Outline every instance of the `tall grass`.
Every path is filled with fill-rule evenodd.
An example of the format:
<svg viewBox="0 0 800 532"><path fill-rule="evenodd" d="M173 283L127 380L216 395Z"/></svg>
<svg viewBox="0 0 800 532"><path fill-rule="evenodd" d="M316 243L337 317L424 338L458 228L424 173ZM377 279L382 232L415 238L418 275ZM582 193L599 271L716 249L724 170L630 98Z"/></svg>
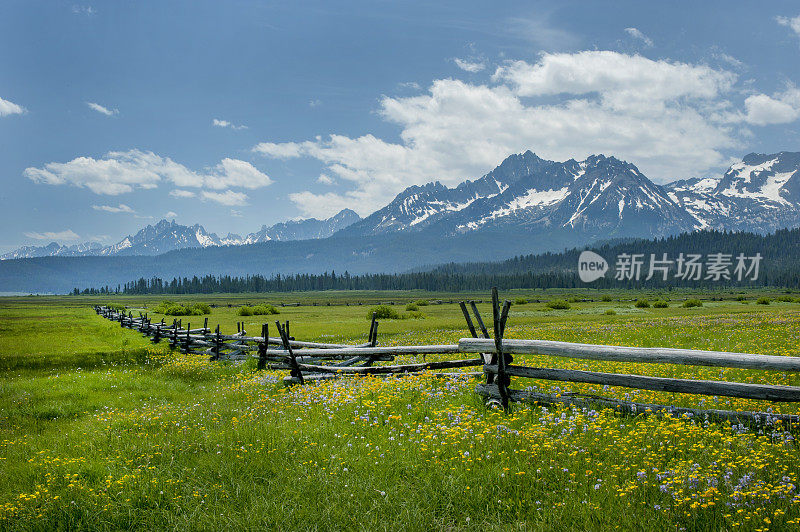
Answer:
<svg viewBox="0 0 800 532"><path fill-rule="evenodd" d="M508 414L486 409L474 391L475 380L426 376L350 378L286 389L279 383L285 372L256 371L255 364L211 363L201 357L180 355L95 315L90 308L63 297L46 304L0 301L0 529L343 529L726 530L789 529L800 524L798 429L775 424L762 429L652 416L620 417L614 412L518 405ZM506 336L623 345L658 345L800 356L800 305L789 302L766 307L714 302L699 308L636 309L600 301L553 313L533 304L512 309ZM797 375L767 372L575 361L530 355L516 357L517 364L798 385ZM358 343L367 338L363 306L281 308L297 338ZM692 406L798 412L797 405L628 390L515 379L513 387L532 387L554 393L574 391L642 401L667 402ZM380 344L449 343L468 335L457 305L429 305L426 320L382 321ZM212 314L229 331L240 318L236 308L221 307ZM491 322L487 304L479 304L486 322ZM620 311L615 317L603 315L613 307ZM261 322L245 320L249 328Z"/></svg>

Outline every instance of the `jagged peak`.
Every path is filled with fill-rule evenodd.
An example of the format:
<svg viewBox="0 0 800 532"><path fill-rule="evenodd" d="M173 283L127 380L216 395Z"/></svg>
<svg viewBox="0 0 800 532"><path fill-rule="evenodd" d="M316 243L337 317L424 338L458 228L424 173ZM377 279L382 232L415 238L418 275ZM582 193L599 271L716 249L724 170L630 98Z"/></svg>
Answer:
<svg viewBox="0 0 800 532"><path fill-rule="evenodd" d="M360 220L360 217L356 212L351 209L347 208L345 208L341 210L336 214L329 218L328 219L328 220L337 219L341 217L352 217L354 216L359 218Z"/></svg>

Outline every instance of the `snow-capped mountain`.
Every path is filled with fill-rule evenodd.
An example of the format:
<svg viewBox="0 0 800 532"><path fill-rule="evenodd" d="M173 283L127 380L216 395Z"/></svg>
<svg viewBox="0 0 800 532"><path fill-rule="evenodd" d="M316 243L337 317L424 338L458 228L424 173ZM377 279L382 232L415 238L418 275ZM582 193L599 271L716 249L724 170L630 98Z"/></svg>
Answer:
<svg viewBox="0 0 800 532"><path fill-rule="evenodd" d="M52 242L45 246L24 246L6 254L0 256L0 260L20 258L26 258L50 256L78 256L90 254L96 254L103 246L96 242L89 242L69 246L61 245L55 242Z"/></svg>
<svg viewBox="0 0 800 532"><path fill-rule="evenodd" d="M707 228L748 231L764 233L782 228L800 226L800 153L783 152L771 155L751 154L732 166L721 178L707 178L676 181L663 186L653 183L633 164L601 155L593 155L582 161L555 162L542 159L529 151L522 154L512 155L490 173L475 181L467 181L452 189L437 182L407 188L388 205L344 230L342 234L375 235L396 232L430 231L445 235L463 234L481 230L516 230L551 234L556 231L579 233L590 239L624 237L656 237Z"/></svg>
<svg viewBox="0 0 800 532"><path fill-rule="evenodd" d="M334 216L324 220L311 219L283 222L270 227L264 226L257 232L249 234L245 237L230 233L223 237L207 232L202 225L184 226L172 221L162 220L154 225L148 225L133 236L127 236L115 244L105 247L95 242L68 246L62 246L55 242L40 247L34 246L25 246L1 256L0 260L52 256L107 256L156 255L183 248L235 245L241 245L274 240L282 241L324 238L360 219L356 213L348 209L344 209Z"/></svg>
<svg viewBox="0 0 800 532"><path fill-rule="evenodd" d="M751 153L735 164L719 179L709 178L676 181L665 186L670 198L687 210L696 219L698 228L707 228L766 232L785 227L794 227L800 225L800 152L781 152L771 155Z"/></svg>
<svg viewBox="0 0 800 532"><path fill-rule="evenodd" d="M360 220L360 215L349 209L344 209L332 217L324 220L319 220L315 218L278 223L270 227L262 226L260 230L241 239L241 243L246 244L264 242L274 240L284 241L293 240L302 240L326 238L338 231Z"/></svg>
<svg viewBox="0 0 800 532"><path fill-rule="evenodd" d="M343 233L378 234L395 231L435 230L449 235L485 229L516 228L529 231L558 228L586 233L605 238L617 236L664 235L692 229L696 220L668 196L665 190L648 179L633 165L615 158L596 154L580 162L573 160L558 162L545 160L529 151L509 157L494 170L476 181L468 181L452 189L437 182L408 188L387 206L346 229Z"/></svg>
<svg viewBox="0 0 800 532"><path fill-rule="evenodd" d="M506 158L497 168L482 177L450 188L436 182L407 188L390 203L362 220L348 208L326 220L312 219L279 223L243 237L233 234L222 237L206 232L202 225L185 226L163 220L112 246L100 248L95 243L66 247L55 243L42 247L25 247L0 257L4 259L58 255L154 255L181 248L252 244L271 241L324 239L331 236L346 237L393 235L419 232L432 239L491 231L510 239L516 235L537 236L536 240L555 248L603 239L634 237L650 238L709 228L767 233L782 228L800 226L800 153L750 154L731 166L723 176L682 180L663 185L654 184L633 164L603 155L593 155L582 161L548 161L529 151Z"/></svg>

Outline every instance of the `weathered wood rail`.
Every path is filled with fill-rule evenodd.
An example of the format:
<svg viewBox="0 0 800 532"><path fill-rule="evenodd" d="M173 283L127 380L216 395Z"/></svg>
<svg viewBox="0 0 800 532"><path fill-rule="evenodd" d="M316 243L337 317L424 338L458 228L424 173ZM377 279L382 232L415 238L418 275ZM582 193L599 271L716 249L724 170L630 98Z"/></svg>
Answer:
<svg viewBox="0 0 800 532"><path fill-rule="evenodd" d="M666 405L638 403L588 395L565 393L554 395L510 388L512 377L539 380L584 383L657 391L754 399L776 402L800 402L800 387L750 383L664 377L555 368L513 365L515 354L532 354L573 359L636 363L700 366L788 372L800 372L800 357L780 356L681 349L613 346L538 340L508 340L503 338L511 304L507 301L500 305L497 289L492 289L492 313L491 336L474 302L461 302L460 306L472 338L461 338L458 344L439 345L377 346L378 321L373 314L366 343L355 345L298 341L289 335L289 322L275 322L279 337L270 337L268 324L262 325L261 336L247 336L243 322L237 324L237 334L222 334L218 326L212 332L205 317L202 327L193 329L178 319L169 324L163 321L152 323L146 313L137 316L102 306L94 307L98 314L150 337L153 342L166 341L181 352L207 355L212 360L240 360L256 357L259 369L269 368L290 370L290 375L283 380L287 385L351 375L394 375L436 370L483 366L483 373L444 373L439 376L467 375L472 377L484 375L487 380L475 389L491 403L508 409L510 402L521 401L543 404L569 404L582 407L609 407L624 413L666 413L730 420L734 422L774 419L800 423L800 416L753 412L690 409ZM397 356L423 355L423 363L391 364ZM456 355L463 358L426 362L425 355ZM376 361L390 364L375 365ZM467 359L463 355L477 355Z"/></svg>
<svg viewBox="0 0 800 532"><path fill-rule="evenodd" d="M372 374L379 375L413 373L434 369L449 369L484 365L483 359L453 360L434 362L375 366L374 362L393 362L397 356L418 355L455 354L460 353L459 345L393 346L377 347L378 323L375 314L371 320L367 343L355 345L301 341L289 336L289 322L274 322L280 337L269 337L269 324L262 324L262 336L247 336L243 322L237 323L237 334L222 334L218 325L213 332L208 326L208 318L204 318L202 327L193 329L188 321L184 327L182 319L173 319L172 323L166 323L164 319L154 323L146 313L133 314L103 306L95 306L96 313L110 320L119 322L121 327L134 329L151 338L152 342L168 341L170 346L186 354L207 355L211 361L224 360L242 360L256 357L259 369L290 369L290 376L283 379L286 384L303 383L305 378L312 380L335 377L345 374Z"/></svg>

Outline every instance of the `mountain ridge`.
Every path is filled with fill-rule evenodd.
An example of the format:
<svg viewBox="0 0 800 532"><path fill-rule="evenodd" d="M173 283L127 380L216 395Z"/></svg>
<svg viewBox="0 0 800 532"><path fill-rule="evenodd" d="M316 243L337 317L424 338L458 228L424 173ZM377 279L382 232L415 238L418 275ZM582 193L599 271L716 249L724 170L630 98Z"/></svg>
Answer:
<svg viewBox="0 0 800 532"><path fill-rule="evenodd" d="M541 231L559 227L586 232L590 238L635 236L640 237L664 236L704 228L746 230L763 232L800 225L800 153L748 154L719 178L706 177L680 180L661 185L652 182L633 164L611 156L593 155L582 161L572 159L562 162L546 161L529 150L509 157L495 169L478 179L449 188L437 182L407 188L381 209L343 230L343 234L371 235L428 230L434 226L444 236L491 227L515 226L521 229Z"/></svg>
<svg viewBox="0 0 800 532"><path fill-rule="evenodd" d="M360 219L357 213L349 209L344 209L332 217L322 220L314 218L283 222L270 226L262 225L261 229L244 237L230 233L223 237L207 232L201 224L186 226L164 219L152 225L148 225L133 235L128 235L117 243L107 246L103 246L95 242L65 246L52 242L44 246L25 246L0 256L0 260L5 260L51 256L79 256L156 255L183 248L237 245L245 245L270 241L285 241L327 238L339 230Z"/></svg>

